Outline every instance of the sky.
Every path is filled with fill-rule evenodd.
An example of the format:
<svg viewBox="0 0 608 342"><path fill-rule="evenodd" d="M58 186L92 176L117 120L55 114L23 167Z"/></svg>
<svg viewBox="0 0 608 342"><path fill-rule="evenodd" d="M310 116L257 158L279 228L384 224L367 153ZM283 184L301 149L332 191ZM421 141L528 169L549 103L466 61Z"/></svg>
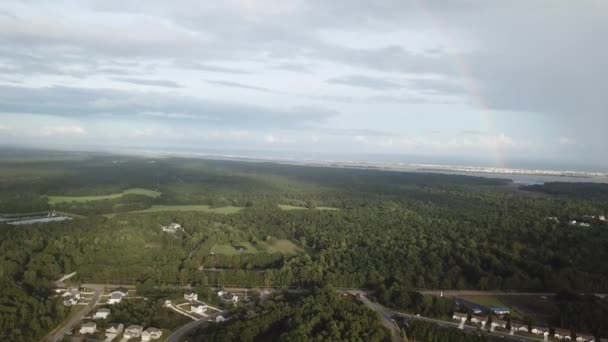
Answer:
<svg viewBox="0 0 608 342"><path fill-rule="evenodd" d="M608 1L599 0L528 0L496 1L474 0L309 0L145 1L93 0L19 1L3 0L0 4L0 145L69 148L137 148L172 151L287 151L296 156L311 153L408 156L426 161L450 158L461 165L474 160L493 166L511 167L520 160L547 161L562 165L606 165L608 110L606 95L608 75Z"/></svg>

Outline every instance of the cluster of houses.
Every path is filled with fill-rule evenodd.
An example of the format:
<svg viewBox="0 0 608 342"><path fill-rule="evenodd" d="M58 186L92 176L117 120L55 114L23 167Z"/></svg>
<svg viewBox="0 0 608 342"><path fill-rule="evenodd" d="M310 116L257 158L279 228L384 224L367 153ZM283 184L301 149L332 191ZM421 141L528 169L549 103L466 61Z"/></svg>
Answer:
<svg viewBox="0 0 608 342"><path fill-rule="evenodd" d="M597 216L593 215L583 215L580 219L574 220L576 219L572 219L568 221L568 225L572 226L585 227L589 227L591 226L591 222L595 222L599 221L604 223L608 222L605 215L601 215ZM560 222L558 218L554 216L544 218L547 220L552 221L558 223Z"/></svg>
<svg viewBox="0 0 608 342"><path fill-rule="evenodd" d="M167 226L162 226L161 224L161 228L163 232L172 233L176 233L179 231L183 231L183 230L182 226L178 223L171 223Z"/></svg>
<svg viewBox="0 0 608 342"><path fill-rule="evenodd" d="M122 334L123 338L126 339L141 338L141 341L150 341L160 339L162 335L162 330L153 327L149 327L144 330L143 326L137 325L130 325L125 330L124 324L118 323L110 323L105 330L106 341L112 341L118 336ZM96 334L98 331L96 322L88 322L81 325L79 333L83 335L92 334Z"/></svg>
<svg viewBox="0 0 608 342"><path fill-rule="evenodd" d="M529 333L546 337L550 336L550 330L549 328L534 326L529 326L525 324L516 322L512 322L510 325L511 332ZM496 328L507 329L508 322L497 318L491 320L489 328L486 326L490 320L485 316L472 315L470 318L470 323L481 325L481 328L487 328L492 331ZM572 341L572 333L568 330L556 328L553 333L553 337L558 340L568 341ZM578 342L596 342L592 334L577 334L575 341ZM468 318L468 314L466 313L455 312L452 318L464 324Z"/></svg>

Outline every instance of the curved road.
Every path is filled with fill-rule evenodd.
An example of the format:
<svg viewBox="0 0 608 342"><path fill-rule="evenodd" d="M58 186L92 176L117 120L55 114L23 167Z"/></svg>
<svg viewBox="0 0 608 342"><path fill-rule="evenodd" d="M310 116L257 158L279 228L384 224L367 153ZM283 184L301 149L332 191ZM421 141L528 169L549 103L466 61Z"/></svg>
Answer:
<svg viewBox="0 0 608 342"><path fill-rule="evenodd" d="M190 333L211 319L212 319L221 314L223 312L218 312L201 319L191 322L183 326L176 331L166 339L166 342L182 342L187 336Z"/></svg>

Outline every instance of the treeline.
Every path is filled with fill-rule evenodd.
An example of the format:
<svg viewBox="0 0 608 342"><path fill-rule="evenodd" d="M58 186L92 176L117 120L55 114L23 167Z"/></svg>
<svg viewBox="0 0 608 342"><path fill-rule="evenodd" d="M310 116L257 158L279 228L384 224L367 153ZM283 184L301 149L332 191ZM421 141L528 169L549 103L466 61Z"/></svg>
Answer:
<svg viewBox="0 0 608 342"><path fill-rule="evenodd" d="M451 319L456 307L456 303L452 298L432 296L425 296L419 292L404 288L397 283L393 283L387 287L383 283L376 287L375 297L378 301L386 306L416 314L419 314L426 317L433 317L446 319Z"/></svg>
<svg viewBox="0 0 608 342"><path fill-rule="evenodd" d="M555 318L555 326L569 329L575 333L591 333L598 339L608 336L608 300L600 298L594 295L579 295L575 293L567 292L560 292L555 298L558 304L559 310L558 317Z"/></svg>
<svg viewBox="0 0 608 342"><path fill-rule="evenodd" d="M194 333L188 339L195 342L204 341L368 341L390 341L390 333L382 327L379 315L366 308L352 297L339 297L333 288L314 289L312 294L304 296L285 294L279 295L259 303L253 308L246 307L239 310L230 316L230 320L224 324L210 326Z"/></svg>
<svg viewBox="0 0 608 342"><path fill-rule="evenodd" d="M434 323L413 320L402 326L407 336L405 340L412 342L416 341L427 342L495 342L505 340L500 338L487 335L477 332L464 332L456 328L448 328L439 326Z"/></svg>

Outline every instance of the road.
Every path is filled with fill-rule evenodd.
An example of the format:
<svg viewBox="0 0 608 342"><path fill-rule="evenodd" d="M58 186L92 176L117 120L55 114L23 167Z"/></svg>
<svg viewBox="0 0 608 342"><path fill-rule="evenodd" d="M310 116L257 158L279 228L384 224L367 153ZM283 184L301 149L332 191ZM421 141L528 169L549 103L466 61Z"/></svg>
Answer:
<svg viewBox="0 0 608 342"><path fill-rule="evenodd" d="M398 342L402 341L400 328L397 325L393 318L394 312L387 308L371 301L360 292L352 291L351 290L350 294L359 294L359 300L364 303L367 307L380 314L383 324L391 333L391 338L393 342Z"/></svg>
<svg viewBox="0 0 608 342"><path fill-rule="evenodd" d="M445 321L431 318L408 314L396 311L369 300L365 295L365 294L359 291L349 291L352 295L357 295L361 302L369 308L377 312L382 316L384 325L391 330L393 334L400 329L395 330L395 326L390 327L388 323L394 323L392 317L396 316L406 318L410 320L417 320L429 322L444 327L459 328L460 324L455 322ZM507 341L542 341L544 340L525 336L515 335L511 335L507 333L496 331L492 332L485 330L484 333L504 338ZM463 325L463 331L471 333L478 333L478 326Z"/></svg>
<svg viewBox="0 0 608 342"><path fill-rule="evenodd" d="M95 306L99 301L101 299L101 295L105 286L95 285L97 286L86 286L89 288L93 289L94 293L91 302L76 314L68 317L66 321L62 322L59 327L58 327L46 336L43 340L45 342L57 342L62 341L65 334L79 324L82 318L86 316Z"/></svg>
<svg viewBox="0 0 608 342"><path fill-rule="evenodd" d="M166 342L182 342L188 335L190 333L211 319L213 319L221 314L223 312L218 312L201 319L191 322L183 326L176 331L166 339Z"/></svg>

